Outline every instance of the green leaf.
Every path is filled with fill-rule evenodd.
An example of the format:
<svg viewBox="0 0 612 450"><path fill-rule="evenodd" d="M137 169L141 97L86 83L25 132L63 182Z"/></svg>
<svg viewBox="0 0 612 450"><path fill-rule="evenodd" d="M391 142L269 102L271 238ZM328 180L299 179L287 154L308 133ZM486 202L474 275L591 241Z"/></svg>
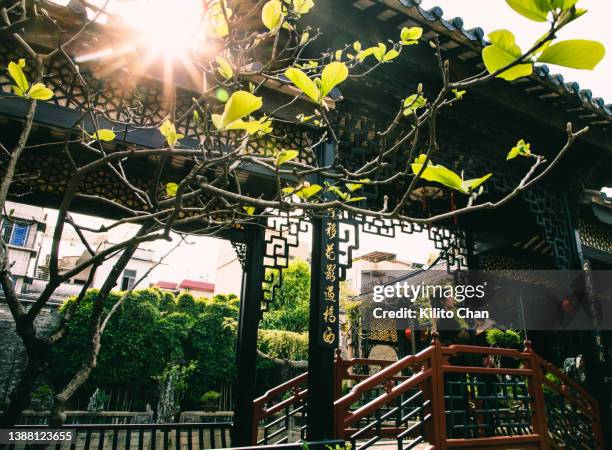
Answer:
<svg viewBox="0 0 612 450"><path fill-rule="evenodd" d="M305 45L308 41L310 37L310 36L308 32L304 32L301 36L300 42L299 45L301 46Z"/></svg>
<svg viewBox="0 0 612 450"><path fill-rule="evenodd" d="M337 62L332 62L325 67L322 72L321 79L321 98L326 97L333 88L347 79L349 72L347 67L345 63Z"/></svg>
<svg viewBox="0 0 612 450"><path fill-rule="evenodd" d="M366 197L350 197L347 201L346 199L346 203L357 202L362 200L366 200Z"/></svg>
<svg viewBox="0 0 612 450"><path fill-rule="evenodd" d="M116 135L112 130L108 129L101 129L91 135L91 139L96 139L100 141L113 141L116 137Z"/></svg>
<svg viewBox="0 0 612 450"><path fill-rule="evenodd" d="M360 52L357 56L358 62L363 62L368 56L373 55L379 62L383 62L384 57L386 53L386 44L380 43L375 47L371 47L367 49Z"/></svg>
<svg viewBox="0 0 612 450"><path fill-rule="evenodd" d="M453 89L452 91L455 96L456 99L461 101L466 92L465 90L461 90Z"/></svg>
<svg viewBox="0 0 612 450"><path fill-rule="evenodd" d="M285 75L295 86L301 90L311 99L318 104L320 100L320 93L319 89L313 80L310 79L304 72L299 69L295 68L290 68L285 71Z"/></svg>
<svg viewBox="0 0 612 450"><path fill-rule="evenodd" d="M538 62L553 64L578 69L593 70L605 56L605 47L599 42L587 40L566 40L554 44L545 49L539 57Z"/></svg>
<svg viewBox="0 0 612 450"><path fill-rule="evenodd" d="M240 120L261 108L263 104L262 102L262 98L245 91L238 91L233 93L225 105L224 111L221 116L214 114L212 115L213 123L217 129L224 129L234 122Z"/></svg>
<svg viewBox="0 0 612 450"><path fill-rule="evenodd" d="M218 56L216 59L218 66L217 70L224 78L228 80L232 78L233 76L233 71L232 67L227 60L226 60L222 57Z"/></svg>
<svg viewBox="0 0 612 450"><path fill-rule="evenodd" d="M346 183L345 185L349 191L353 192L363 187L363 183L369 182L372 180L368 179L362 179L358 181L363 182L361 183Z"/></svg>
<svg viewBox="0 0 612 450"><path fill-rule="evenodd" d="M166 189L166 193L168 197L175 197L179 186L177 183L167 183L165 187Z"/></svg>
<svg viewBox="0 0 612 450"><path fill-rule="evenodd" d="M547 1L539 0L506 0L507 4L518 13L531 20L539 22L546 22L549 10L546 6Z"/></svg>
<svg viewBox="0 0 612 450"><path fill-rule="evenodd" d="M522 139L518 141L517 145L510 150L507 156L506 160L514 159L518 156L530 157L531 153L530 143L527 143Z"/></svg>
<svg viewBox="0 0 612 450"><path fill-rule="evenodd" d="M299 152L295 150L282 150L277 154L275 163L277 167L287 162L296 158L299 154Z"/></svg>
<svg viewBox="0 0 612 450"><path fill-rule="evenodd" d="M565 11L571 8L576 4L578 0L551 0L551 4L553 8L559 8Z"/></svg>
<svg viewBox="0 0 612 450"><path fill-rule="evenodd" d="M249 215L253 215L255 211L255 207L253 206L244 206L243 208L245 212Z"/></svg>
<svg viewBox="0 0 612 450"><path fill-rule="evenodd" d="M53 91L45 86L43 83L36 83L32 85L27 94L27 97L38 100L50 100L53 96Z"/></svg>
<svg viewBox="0 0 612 450"><path fill-rule="evenodd" d="M391 50L389 50L383 57L383 62L387 62L392 60L398 57L399 56L399 52L397 50L393 49Z"/></svg>
<svg viewBox="0 0 612 450"><path fill-rule="evenodd" d="M353 44L353 48L356 52L360 52L362 48L362 46L360 42L359 41L355 41Z"/></svg>
<svg viewBox="0 0 612 450"><path fill-rule="evenodd" d="M17 63L11 61L8 66L8 71L15 84L18 89L19 90L15 89L16 93L22 93L21 95L22 97L29 88L29 84L25 75L22 69L23 66L25 66L25 60L22 65L21 61Z"/></svg>
<svg viewBox="0 0 612 450"><path fill-rule="evenodd" d="M416 43L422 36L424 30L420 27L413 27L409 28L407 27L403 27L400 33L400 37L403 44L407 44Z"/></svg>
<svg viewBox="0 0 612 450"><path fill-rule="evenodd" d="M314 1L312 0L293 0L293 8L296 13L302 15L300 14L305 14L309 12L314 6Z"/></svg>
<svg viewBox="0 0 612 450"><path fill-rule="evenodd" d="M474 179L464 180L462 184L462 192L467 193L468 193L474 190L480 186L493 175L490 173L480 178Z"/></svg>
<svg viewBox="0 0 612 450"><path fill-rule="evenodd" d="M439 183L456 190L463 192L462 185L463 181L460 176L451 170L441 165L433 165L430 161L420 177L426 180ZM425 160L425 155L421 154L415 161L415 163L411 164L411 168L415 176L419 174Z"/></svg>
<svg viewBox="0 0 612 450"><path fill-rule="evenodd" d="M317 194L322 188L320 185L316 184L311 184L313 185L306 186L299 190L294 193L300 198L305 200Z"/></svg>
<svg viewBox="0 0 612 450"><path fill-rule="evenodd" d="M281 26L284 17L282 9L282 3L278 0L269 0L264 6L262 10L262 21L264 24L270 31L275 32L279 30Z"/></svg>
<svg viewBox="0 0 612 450"><path fill-rule="evenodd" d="M516 45L513 33L507 30L499 30L489 34L489 38L493 44L484 48L482 53L484 62L488 72L492 74L514 62L522 53L520 47ZM533 70L532 63L526 64L519 64L505 71L497 76L509 81L526 76L530 75Z"/></svg>
<svg viewBox="0 0 612 450"><path fill-rule="evenodd" d="M403 106L404 106L403 116L407 116L412 114L416 114L417 110L426 106L427 100L426 98L419 94L413 94L404 100Z"/></svg>
<svg viewBox="0 0 612 450"><path fill-rule="evenodd" d="M194 109L192 114L194 123L196 123L196 124L200 123L200 117L199 112L195 109Z"/></svg>
<svg viewBox="0 0 612 450"><path fill-rule="evenodd" d="M224 129L229 130L245 130L250 135L258 133L266 134L272 132L271 121L265 118L257 120L252 120L248 121L240 120L235 121L226 126ZM220 120L215 118L213 120L213 124L215 124L215 120ZM218 115L213 115L220 117Z"/></svg>
<svg viewBox="0 0 612 450"><path fill-rule="evenodd" d="M346 201L350 198L350 194L344 192L339 188L337 186L329 185L327 187L327 191L332 193L342 200Z"/></svg>
<svg viewBox="0 0 612 450"><path fill-rule="evenodd" d="M174 146L178 141L180 139L184 137L184 135L176 132L175 125L167 119L160 125L159 129L160 133L165 137L167 142L169 146Z"/></svg>

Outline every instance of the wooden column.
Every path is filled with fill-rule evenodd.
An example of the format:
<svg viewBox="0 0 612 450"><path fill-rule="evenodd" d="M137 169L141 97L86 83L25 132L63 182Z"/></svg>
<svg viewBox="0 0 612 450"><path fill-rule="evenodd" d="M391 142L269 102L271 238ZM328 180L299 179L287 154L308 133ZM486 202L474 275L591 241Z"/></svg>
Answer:
<svg viewBox="0 0 612 450"><path fill-rule="evenodd" d="M309 325L309 351L307 425L307 438L310 442L334 438L334 353L339 344L339 300L338 222L330 210L321 218L312 219L313 234L311 260L311 283ZM333 144L328 143L321 147L320 162L321 166L331 164L335 150Z"/></svg>
<svg viewBox="0 0 612 450"><path fill-rule="evenodd" d="M249 237L241 293L239 324L237 340L237 378L233 392L235 400L234 417L234 425L232 431L232 447L255 445L252 441L253 402L255 398L257 345L258 328L261 316L261 305L263 294L262 285L265 275L264 262L265 250L265 236L263 227L254 226L251 230L248 230Z"/></svg>

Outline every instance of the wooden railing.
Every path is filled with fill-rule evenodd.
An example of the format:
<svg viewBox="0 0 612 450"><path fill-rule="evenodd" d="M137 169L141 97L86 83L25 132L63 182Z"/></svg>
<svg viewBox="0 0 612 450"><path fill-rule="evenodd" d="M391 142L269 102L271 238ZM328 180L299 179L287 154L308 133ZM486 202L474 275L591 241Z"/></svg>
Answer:
<svg viewBox="0 0 612 450"><path fill-rule="evenodd" d="M174 450L219 449L231 447L230 438L231 422L219 422L217 423L189 423L155 424L73 424L63 426L68 430L76 431L76 439L71 443L56 444L51 446L54 450L76 449L81 450ZM31 429L41 430L41 425L18 425L15 430L24 431ZM12 444L8 446L8 450L25 450L26 446L19 444Z"/></svg>
<svg viewBox="0 0 612 450"><path fill-rule="evenodd" d="M351 441L356 450L363 450L381 441L396 440L399 449L407 450L423 443L432 449L523 448L551 449L555 448L604 449L597 402L576 382L534 353L528 341L524 351L460 345L443 346L435 339L431 346L417 354L395 362L363 359L343 360L337 356L335 367L335 438ZM283 435L283 442L290 440L288 419L293 411L305 411L308 393L306 386L307 374L302 375L270 391L255 401L254 442L269 444L271 438ZM283 426L270 433L266 426L283 422ZM357 383L347 392L343 392L343 383ZM305 421L298 435L304 437ZM372 366L377 366L380 370L372 375ZM360 366L369 370L359 370Z"/></svg>

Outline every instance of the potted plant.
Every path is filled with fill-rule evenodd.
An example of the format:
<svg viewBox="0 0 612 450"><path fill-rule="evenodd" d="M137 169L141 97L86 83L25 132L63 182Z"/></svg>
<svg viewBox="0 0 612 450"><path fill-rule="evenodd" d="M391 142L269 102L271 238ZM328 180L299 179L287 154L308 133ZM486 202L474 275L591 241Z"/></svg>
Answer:
<svg viewBox="0 0 612 450"><path fill-rule="evenodd" d="M201 396L200 400L203 406L204 411L212 412L213 411L217 411L219 408L219 402L221 395L219 392L213 391L208 391Z"/></svg>

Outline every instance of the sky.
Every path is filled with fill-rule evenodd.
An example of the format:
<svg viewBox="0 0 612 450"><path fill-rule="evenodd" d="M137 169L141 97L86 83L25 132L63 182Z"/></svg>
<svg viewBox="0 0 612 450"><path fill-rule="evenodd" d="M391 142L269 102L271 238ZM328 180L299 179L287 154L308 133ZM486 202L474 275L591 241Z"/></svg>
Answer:
<svg viewBox="0 0 612 450"><path fill-rule="evenodd" d="M558 35L559 40L564 39L587 39L596 40L604 44L608 50L604 59L594 71L588 71L569 69L555 66L551 66L551 73L561 73L566 81L577 81L583 89L591 89L595 97L603 97L607 104L612 102L612 0L579 0L578 6L589 10L587 14L565 27ZM547 31L547 24L530 21L512 10L504 0L423 0L421 7L429 9L437 5L443 9L445 19L451 19L458 16L462 18L466 29L480 26L486 33L503 28L512 31L517 38L517 42L524 51L536 40Z"/></svg>

